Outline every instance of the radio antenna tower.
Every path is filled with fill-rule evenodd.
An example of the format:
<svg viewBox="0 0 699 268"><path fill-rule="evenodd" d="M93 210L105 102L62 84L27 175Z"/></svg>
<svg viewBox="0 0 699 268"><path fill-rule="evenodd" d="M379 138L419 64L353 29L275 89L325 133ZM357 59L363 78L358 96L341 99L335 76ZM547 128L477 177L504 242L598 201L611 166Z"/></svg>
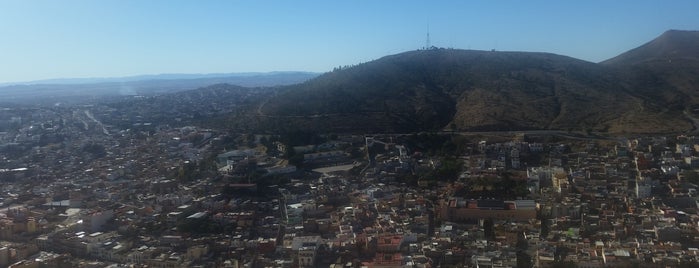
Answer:
<svg viewBox="0 0 699 268"><path fill-rule="evenodd" d="M425 47L425 50L429 50L431 48L430 35L429 30L429 26L428 24L427 31Z"/></svg>

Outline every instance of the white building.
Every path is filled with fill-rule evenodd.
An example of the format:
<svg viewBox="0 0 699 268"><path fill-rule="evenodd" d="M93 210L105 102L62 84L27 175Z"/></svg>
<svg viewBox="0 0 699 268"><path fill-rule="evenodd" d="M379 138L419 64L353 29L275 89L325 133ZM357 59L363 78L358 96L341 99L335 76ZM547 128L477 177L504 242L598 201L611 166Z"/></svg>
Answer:
<svg viewBox="0 0 699 268"><path fill-rule="evenodd" d="M304 207L303 203L294 203L296 204L291 204L286 206L286 210L287 224L298 224L302 222L303 221L303 217Z"/></svg>

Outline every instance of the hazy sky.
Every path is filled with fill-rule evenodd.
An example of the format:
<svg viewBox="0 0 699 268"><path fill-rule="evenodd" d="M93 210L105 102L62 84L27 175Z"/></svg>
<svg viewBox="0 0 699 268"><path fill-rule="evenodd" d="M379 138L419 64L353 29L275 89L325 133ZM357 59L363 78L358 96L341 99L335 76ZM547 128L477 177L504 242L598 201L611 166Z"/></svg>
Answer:
<svg viewBox="0 0 699 268"><path fill-rule="evenodd" d="M649 41L669 29L699 30L699 0L678 1L602 0L569 1L565 0L537 1L470 1L464 0L448 1L364 0L342 1L323 0L313 1L298 0L194 1L160 0L44 0L0 0L0 82L23 81L54 78L105 77L168 73L217 73L259 71L327 71L337 66L360 63L424 46L428 27L433 46L469 49L512 51L539 51L556 53L595 62L609 58Z"/></svg>

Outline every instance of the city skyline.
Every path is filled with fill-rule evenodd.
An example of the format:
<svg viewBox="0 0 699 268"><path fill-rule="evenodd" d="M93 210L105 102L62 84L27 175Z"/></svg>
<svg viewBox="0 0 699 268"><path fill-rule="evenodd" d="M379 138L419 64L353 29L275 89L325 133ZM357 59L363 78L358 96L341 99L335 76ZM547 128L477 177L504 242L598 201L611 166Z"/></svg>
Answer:
<svg viewBox="0 0 699 268"><path fill-rule="evenodd" d="M509 51L548 52L594 62L602 61L639 46L670 29L699 30L699 19L694 13L699 4L693 1L674 1L671 5L654 1L596 1L580 3L574 2L536 1L531 2L445 1L430 4L423 1L403 1L399 3L384 1L350 1L334 2L312 1L287 2L281 1L209 1L202 3L179 1L60 1L0 1L0 48L1 52L0 83L66 78L114 77L170 73L215 73L293 71L327 72L336 67L370 61L389 55L417 49L425 45L428 31L431 45L445 48Z"/></svg>

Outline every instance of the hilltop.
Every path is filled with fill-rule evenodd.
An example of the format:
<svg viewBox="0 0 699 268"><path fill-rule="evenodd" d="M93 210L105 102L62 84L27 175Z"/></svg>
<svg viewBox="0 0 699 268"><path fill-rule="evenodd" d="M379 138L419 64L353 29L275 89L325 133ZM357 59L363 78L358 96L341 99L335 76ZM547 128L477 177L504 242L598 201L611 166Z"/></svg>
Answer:
<svg viewBox="0 0 699 268"><path fill-rule="evenodd" d="M695 113L699 104L699 31L686 31L670 30L653 40L637 48L631 50L611 59L605 61L600 64L616 69L619 79L625 82L630 93L648 102L667 108L671 111L683 111Z"/></svg>
<svg viewBox="0 0 699 268"><path fill-rule="evenodd" d="M656 61L667 61L687 59L695 60L699 60L699 47L697 43L699 40L699 31L691 31L669 30L658 37L638 47L623 53L617 56L602 62L605 65L611 65L624 66L641 64Z"/></svg>

